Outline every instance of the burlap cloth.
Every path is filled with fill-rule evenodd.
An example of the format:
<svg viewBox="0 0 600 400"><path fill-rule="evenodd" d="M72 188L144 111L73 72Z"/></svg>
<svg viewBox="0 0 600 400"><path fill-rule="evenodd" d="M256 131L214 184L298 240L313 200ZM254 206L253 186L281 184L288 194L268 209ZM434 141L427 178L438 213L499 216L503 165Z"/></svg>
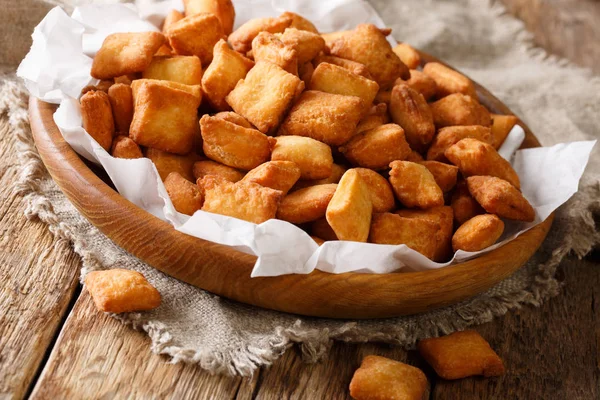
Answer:
<svg viewBox="0 0 600 400"><path fill-rule="evenodd" d="M152 352L170 355L172 361L197 363L211 372L247 375L278 358L292 343L299 343L306 361L313 362L326 355L332 340L359 342L381 341L409 347L419 338L446 333L485 322L523 305L538 305L558 292L560 285L554 277L557 266L569 252L581 257L600 241L593 214L600 211L599 163L598 148L594 153L578 194L558 212L553 228L544 245L528 264L509 278L483 294L455 306L411 317L367 321L333 320L300 317L256 308L223 299L164 275L116 246L78 213L49 177L37 154L30 135L26 110L27 95L10 74L29 48L31 30L53 5L35 0L0 0L2 11L0 17L0 62L6 65L0 96L1 124L11 124L11 131L19 146L22 177L19 187L27 204L26 217L36 217L47 223L57 240L68 239L83 260L82 277L90 270L116 267L134 269L143 273L163 296L162 306L151 312L114 316L122 321L146 332L152 339ZM600 79L592 77L588 72L546 55L542 50L534 48L521 23L505 14L500 5L479 0L443 1L406 0L400 1L376 0L373 4L398 39L413 44L459 68L492 91L529 125L544 145L567 141L598 138L600 122Z"/></svg>

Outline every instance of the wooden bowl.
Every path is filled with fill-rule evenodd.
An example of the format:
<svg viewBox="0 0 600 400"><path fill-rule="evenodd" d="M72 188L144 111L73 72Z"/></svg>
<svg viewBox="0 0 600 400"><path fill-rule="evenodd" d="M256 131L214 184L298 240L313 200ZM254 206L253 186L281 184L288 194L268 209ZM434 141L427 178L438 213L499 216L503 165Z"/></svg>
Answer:
<svg viewBox="0 0 600 400"><path fill-rule="evenodd" d="M420 313L459 302L483 292L510 275L523 265L537 250L545 238L552 224L553 214L545 221L507 244L478 258L455 265L431 271L381 274L346 273L337 275L314 270L311 274L255 278L249 277L257 257L236 251L228 247L186 235L123 198L87 166L65 141L53 120L55 106L31 97L29 107L29 115L34 139L42 159L54 180L74 206L94 225L117 244L132 254L170 276L222 296L245 303L270 309L310 316L357 319L390 317ZM484 88L476 83L479 100L495 114L513 114L510 110ZM526 125L522 124L527 136L521 148L539 147L540 143ZM426 54L421 55L425 62L438 60Z"/></svg>

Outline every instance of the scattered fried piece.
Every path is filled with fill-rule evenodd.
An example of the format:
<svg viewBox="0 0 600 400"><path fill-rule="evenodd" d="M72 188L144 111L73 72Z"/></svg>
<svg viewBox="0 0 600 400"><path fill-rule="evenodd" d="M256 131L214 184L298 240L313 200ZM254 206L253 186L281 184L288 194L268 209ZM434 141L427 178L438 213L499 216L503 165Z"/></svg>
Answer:
<svg viewBox="0 0 600 400"><path fill-rule="evenodd" d="M161 31L165 34L169 27L185 17L182 13L174 9L172 9L167 15L163 23Z"/></svg>
<svg viewBox="0 0 600 400"><path fill-rule="evenodd" d="M332 165L331 174L326 178L315 180L300 180L294 185L293 190L296 190L307 187L312 186L331 183L338 183L341 178L347 169L344 167L334 163Z"/></svg>
<svg viewBox="0 0 600 400"><path fill-rule="evenodd" d="M185 14L188 16L204 13L210 13L215 15L219 20L223 28L224 33L228 35L232 32L235 18L235 10L231 0L184 0Z"/></svg>
<svg viewBox="0 0 600 400"><path fill-rule="evenodd" d="M419 163L424 160L421 154L413 150L411 150L410 154L403 160L405 161L409 161Z"/></svg>
<svg viewBox="0 0 600 400"><path fill-rule="evenodd" d="M327 207L326 218L336 235L341 240L345 240L361 242L366 242L368 238L371 223L372 211L371 195L369 192L369 188L362 178L360 173L353 169L349 169L342 177L332 198Z"/></svg>
<svg viewBox="0 0 600 400"><path fill-rule="evenodd" d="M410 70L410 78L405 83L413 89L422 94L425 100L429 100L436 95L437 90L437 86L434 80L430 77L421 71L413 69Z"/></svg>
<svg viewBox="0 0 600 400"><path fill-rule="evenodd" d="M133 96L131 87L125 84L117 83L108 88L108 95L111 106L116 132L127 135L129 132L131 123L133 118L134 106Z"/></svg>
<svg viewBox="0 0 600 400"><path fill-rule="evenodd" d="M495 214L503 218L532 222L535 218L535 211L531 205L518 189L505 180L496 177L488 176L473 176L466 179L469 191L475 199L488 213Z"/></svg>
<svg viewBox="0 0 600 400"><path fill-rule="evenodd" d="M172 81L188 85L200 85L202 78L202 66L199 58L195 56L177 56L173 57L155 56L147 69L143 72L142 77L145 79L152 79Z"/></svg>
<svg viewBox="0 0 600 400"><path fill-rule="evenodd" d="M441 98L454 93L460 93L471 96L475 99L477 98L475 87L473 83L470 79L458 72L446 66L436 62L429 62L423 67L423 72L430 77L436 82L437 90L437 96Z"/></svg>
<svg viewBox="0 0 600 400"><path fill-rule="evenodd" d="M245 23L228 36L228 40L235 51L245 54L251 49L252 40L261 32L278 33L282 32L292 24L293 19L289 14L285 14L278 17L256 18Z"/></svg>
<svg viewBox="0 0 600 400"><path fill-rule="evenodd" d="M135 33L115 33L106 37L100 49L96 54L94 58L91 70L92 77L99 79L111 79L115 77L142 71L146 69L151 62L153 56L166 40L162 33L155 32L139 32Z"/></svg>
<svg viewBox="0 0 600 400"><path fill-rule="evenodd" d="M465 180L460 180L457 184L451 198L451 205L454 215L455 225L459 226L475 216L485 213L485 211L470 194Z"/></svg>
<svg viewBox="0 0 600 400"><path fill-rule="evenodd" d="M312 221L311 226L311 230L312 234L317 236L321 238L326 241L339 240L325 217Z"/></svg>
<svg viewBox="0 0 600 400"><path fill-rule="evenodd" d="M275 217L279 203L282 197L282 193L280 191L265 187L259 185L251 182L241 182L233 183L213 175L207 175L197 181L198 186L200 187L205 197L202 210L214 213L228 216L259 224Z"/></svg>
<svg viewBox="0 0 600 400"><path fill-rule="evenodd" d="M314 67L312 63L308 62L303 64L299 65L298 70L298 74L300 78L304 83L305 87L309 87L312 76L314 72Z"/></svg>
<svg viewBox="0 0 600 400"><path fill-rule="evenodd" d="M454 223L453 222L453 211L451 207L447 206L443 206L439 207L436 207L425 210L407 209L402 209L395 212L397 214L406 218L419 218L431 221L438 224L440 228L438 233L434 236L433 236L428 239L436 242L435 249L433 255L432 260L438 262L444 262L449 260L452 256L452 239Z"/></svg>
<svg viewBox="0 0 600 400"><path fill-rule="evenodd" d="M286 11L280 17L292 18L292 21L289 27L311 32L315 33L319 33L317 29L312 22L301 16L297 14L292 12Z"/></svg>
<svg viewBox="0 0 600 400"><path fill-rule="evenodd" d="M421 62L421 58L419 52L411 46L406 43L400 43L393 48L394 52L400 59L409 69L413 70L420 66Z"/></svg>
<svg viewBox="0 0 600 400"><path fill-rule="evenodd" d="M195 182L193 171L193 167L194 163L201 160L201 157L194 153L190 153L186 155L178 155L152 148L147 148L145 152L147 158L149 158L154 164L163 182L171 172L176 172L191 182Z"/></svg>
<svg viewBox="0 0 600 400"><path fill-rule="evenodd" d="M338 184L324 184L309 187L292 192L283 198L277 212L277 218L293 223L299 224L314 221L325 216L327 208L337 188Z"/></svg>
<svg viewBox="0 0 600 400"><path fill-rule="evenodd" d="M369 242L378 244L405 245L431 259L435 259L438 243L437 235L440 235L440 224L430 219L420 218L407 218L396 214L388 213L381 213L377 214L373 214L371 227L369 237Z"/></svg>
<svg viewBox="0 0 600 400"><path fill-rule="evenodd" d="M190 94L197 98L198 102L201 102L202 96L202 91L200 85L188 85L172 81L151 79L137 79L132 81L131 85L134 101L134 105L137 98L137 94L141 86L146 83L151 83L157 85L179 90Z"/></svg>
<svg viewBox="0 0 600 400"><path fill-rule="evenodd" d="M193 215L196 211L201 209L203 201L203 197L201 192L197 186L176 172L171 172L164 181L165 188L172 202L175 209L179 212L188 215Z"/></svg>
<svg viewBox="0 0 600 400"><path fill-rule="evenodd" d="M360 97L366 106L372 104L379 89L379 85L374 81L355 74L342 67L324 62L317 66L312 76L309 89L335 94Z"/></svg>
<svg viewBox="0 0 600 400"><path fill-rule="evenodd" d="M350 394L354 400L382 400L387 399L420 400L423 398L427 384L427 379L424 373L418 368L400 362L377 356L370 355L364 358L360 368L356 370L350 384Z"/></svg>
<svg viewBox="0 0 600 400"><path fill-rule="evenodd" d="M219 163L214 161L208 160L201 160L203 161L198 161L193 164L193 175L196 181L197 180L205 176L210 175L218 176L226 180L234 183L239 181L243 179L244 175L243 173L236 169Z"/></svg>
<svg viewBox="0 0 600 400"><path fill-rule="evenodd" d="M419 164L423 165L430 171L439 187L441 188L444 193L448 192L453 189L457 182L458 173L458 169L456 166L448 164L435 161L420 161Z"/></svg>
<svg viewBox="0 0 600 400"><path fill-rule="evenodd" d="M137 144L130 138L126 136L120 135L115 138L112 143L111 154L114 157L118 158L133 159L142 158L143 156L141 150Z"/></svg>
<svg viewBox="0 0 600 400"><path fill-rule="evenodd" d="M286 45L296 50L299 64L302 64L310 61L316 57L323 49L325 45L324 39L317 33L316 33L291 27L285 30L282 34L277 34L280 40Z"/></svg>
<svg viewBox="0 0 600 400"><path fill-rule="evenodd" d="M114 122L109 97L104 91L89 91L80 98L81 111L83 127L90 136L101 146L108 151L111 147L112 142L115 131Z"/></svg>
<svg viewBox="0 0 600 400"><path fill-rule="evenodd" d="M433 368L440 377L450 380L459 379L476 375L482 375L486 377L490 377L503 375L505 371L503 363L499 357L491 348L487 341L478 333L472 330L468 330L441 337L421 340L417 345L420 353Z"/></svg>
<svg viewBox="0 0 600 400"><path fill-rule="evenodd" d="M401 83L394 86L391 93L389 108L390 113L393 121L404 129L407 141L412 149L419 151L425 150L435 135L435 128L432 113L427 103L422 95L405 84Z"/></svg>
<svg viewBox="0 0 600 400"><path fill-rule="evenodd" d="M276 143L272 150L271 161L289 161L293 162L300 168L301 174L301 179L309 180L324 179L329 177L332 173L333 159L330 147L325 144L313 139L299 136L282 136L275 138Z"/></svg>
<svg viewBox="0 0 600 400"><path fill-rule="evenodd" d="M190 15L170 26L166 34L170 44L177 54L184 55L192 55L197 56L200 60L202 65L209 65L213 58L213 48L218 41L225 38L223 28L218 18L214 14L206 13L199 13L201 14Z"/></svg>
<svg viewBox="0 0 600 400"><path fill-rule="evenodd" d="M482 250L494 244L500 237L504 230L504 223L496 215L490 214L478 215L468 220L457 229L452 238L452 246L455 251L461 250L473 252Z"/></svg>
<svg viewBox="0 0 600 400"><path fill-rule="evenodd" d="M488 110L476 100L469 96L457 93L447 96L435 102L430 104L431 109L435 125L438 129L449 126L466 125L479 125L488 127L491 126L491 116Z"/></svg>
<svg viewBox="0 0 600 400"><path fill-rule="evenodd" d="M373 79L367 68L364 64L343 58L334 56L326 55L318 55L313 61L315 68L320 64L324 62L342 67L357 75L362 76L368 79Z"/></svg>
<svg viewBox="0 0 600 400"><path fill-rule="evenodd" d="M255 62L268 62L276 65L288 72L295 75L298 75L298 62L299 64L298 54L294 47L286 44L273 34L268 32L261 32L256 36L252 42L252 51Z"/></svg>
<svg viewBox="0 0 600 400"><path fill-rule="evenodd" d="M434 177L425 166L416 163L405 161L395 161L390 164L391 170L389 179L397 199L408 208L415 207L425 209L444 205L444 199L442 191L435 181Z"/></svg>
<svg viewBox="0 0 600 400"><path fill-rule="evenodd" d="M101 91L107 93L108 93L109 88L115 83L115 81L111 79L109 80L101 80L98 84L94 85L88 85L83 88L81 92L81 96L82 95L90 91Z"/></svg>
<svg viewBox="0 0 600 400"><path fill-rule="evenodd" d="M492 121L493 119L491 130L492 140L492 144L494 148L499 149L512 129L518 122L518 118L513 115L504 115L492 114Z"/></svg>
<svg viewBox="0 0 600 400"><path fill-rule="evenodd" d="M395 200L393 192L389 182L383 176L372 170L364 168L354 168L353 170L360 176L367 187L369 192L374 213L386 212L392 210L395 206Z"/></svg>
<svg viewBox="0 0 600 400"><path fill-rule="evenodd" d="M298 180L300 178L301 174L300 168L294 162L288 161L271 161L260 165L246 174L242 180L256 183L262 186L269 187L273 189L280 190L284 196L285 196Z"/></svg>
<svg viewBox="0 0 600 400"><path fill-rule="evenodd" d="M123 269L110 269L112 270L95 271L89 272L85 278L85 285L91 296L98 310L105 312L117 313L143 311L150 310L158 307L161 302L161 297L159 292L146 279L141 273Z"/></svg>
<svg viewBox="0 0 600 400"><path fill-rule="evenodd" d="M473 138L491 144L492 142L491 130L487 127L475 125L476 126L451 126L440 129L429 147L427 154L427 160L446 162L448 161L444 154L447 149L461 140L465 138Z"/></svg>
<svg viewBox="0 0 600 400"><path fill-rule="evenodd" d="M224 120L246 128L253 128L253 127L245 118L234 112L228 111L223 111L213 115L213 117L222 119Z"/></svg>
<svg viewBox="0 0 600 400"><path fill-rule="evenodd" d="M356 134L358 134L375 128L390 122L389 116L387 112L387 105L384 103L379 103L379 104L372 106L368 114L361 120L357 126L356 130Z"/></svg>

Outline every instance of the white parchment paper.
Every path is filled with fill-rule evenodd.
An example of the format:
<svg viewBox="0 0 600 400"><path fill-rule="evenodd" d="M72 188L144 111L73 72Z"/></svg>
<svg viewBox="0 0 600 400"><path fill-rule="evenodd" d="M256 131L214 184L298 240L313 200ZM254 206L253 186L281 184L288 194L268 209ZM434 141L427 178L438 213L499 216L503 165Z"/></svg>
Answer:
<svg viewBox="0 0 600 400"><path fill-rule="evenodd" d="M280 220L270 220L259 225L229 217L198 211L191 218L175 210L153 163L148 159L133 160L113 158L83 129L78 100L82 88L96 81L90 75L92 58L106 36L115 32L157 30L167 12L173 8L182 10L181 1L165 1L139 0L137 6L120 4L108 5L84 5L76 8L71 17L58 7L52 9L34 30L32 48L19 67L17 73L24 81L31 95L48 102L60 104L53 118L65 139L80 155L103 166L121 195L160 219L170 222L177 230L196 237L226 245L259 257L251 276L273 276L294 273L309 273L315 269L333 273L356 271L374 273L386 273L403 269L418 270L434 269L475 257L498 247L541 222L575 193L595 141L565 143L551 147L515 151L524 140L524 132L518 125L511 132L499 152L512 163L521 180L522 192L536 210L536 220L532 223L505 221L506 228L500 242L481 252L457 252L451 262L436 263L404 245L382 245L331 240L319 247L301 228ZM367 2L359 0L235 0L237 26L255 17L275 16L288 9L311 19L321 32L349 29L360 23L372 23L380 27L385 27L378 15Z"/></svg>

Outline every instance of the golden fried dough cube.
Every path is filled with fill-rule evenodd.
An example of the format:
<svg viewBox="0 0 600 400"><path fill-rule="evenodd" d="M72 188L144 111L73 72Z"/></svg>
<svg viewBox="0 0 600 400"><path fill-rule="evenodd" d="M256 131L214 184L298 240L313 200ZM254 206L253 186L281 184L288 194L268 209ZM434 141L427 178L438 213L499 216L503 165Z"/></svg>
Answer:
<svg viewBox="0 0 600 400"><path fill-rule="evenodd" d="M396 214L388 213L378 213L373 214L369 237L369 242L379 244L399 245L404 244L410 248L422 254L429 259L435 259L438 243L437 237L440 233L440 224L429 219L421 218L407 218Z"/></svg>
<svg viewBox="0 0 600 400"><path fill-rule="evenodd" d="M134 104L132 90L130 86L122 83L117 83L108 88L108 95L111 106L116 132L128 135L133 117L134 108Z"/></svg>
<svg viewBox="0 0 600 400"><path fill-rule="evenodd" d="M201 133L203 140L203 149L204 153L208 158L226 165L243 170L248 171L269 160L271 154L270 147L270 138L257 130L246 128L219 118L204 115L200 121Z"/></svg>
<svg viewBox="0 0 600 400"><path fill-rule="evenodd" d="M85 285L91 296L98 310L105 312L118 313L142 311L150 310L158 307L161 302L161 296L157 289L152 286L141 273L123 269L110 269L112 270L95 271L89 272L85 278Z"/></svg>
<svg viewBox="0 0 600 400"><path fill-rule="evenodd" d="M499 149L512 129L518 122L518 118L513 115L505 115L491 114L492 118L492 125L491 129L492 139L492 144L494 148Z"/></svg>
<svg viewBox="0 0 600 400"><path fill-rule="evenodd" d="M197 186L176 172L171 172L164 181L165 188L172 202L175 209L182 214L193 215L196 211L201 209L203 202L203 197L202 193Z"/></svg>
<svg viewBox="0 0 600 400"><path fill-rule="evenodd" d="M375 128L390 122L389 116L387 112L387 105L384 103L379 103L379 104L372 106L368 114L361 120L357 126L356 130L356 134L358 134Z"/></svg>
<svg viewBox="0 0 600 400"><path fill-rule="evenodd" d="M182 55L197 56L200 60L202 65L209 65L213 58L213 48L218 41L225 38L223 28L218 18L214 14L204 13L188 16L169 27L166 35L173 50L178 54Z"/></svg>
<svg viewBox="0 0 600 400"><path fill-rule="evenodd" d="M458 93L471 96L476 100L477 96L475 86L470 79L458 72L446 66L436 62L429 62L424 66L423 71L426 75L430 76L436 83L437 89L437 96L441 98L451 94Z"/></svg>
<svg viewBox="0 0 600 400"><path fill-rule="evenodd" d="M321 238L326 241L338 240L337 236L327 221L325 217L316 220L311 223L310 228L310 232L314 235Z"/></svg>
<svg viewBox="0 0 600 400"><path fill-rule="evenodd" d="M339 66L346 69L351 72L357 75L362 76L368 79L373 79L367 68L364 64L343 58L329 55L318 55L313 61L315 68L321 63L325 62L331 64Z"/></svg>
<svg viewBox="0 0 600 400"><path fill-rule="evenodd" d="M391 46L383 34L378 28L371 24L360 24L352 31L334 40L330 47L331 54L340 57L348 59L364 64L377 83L383 88L391 86L397 78L408 79L410 76L409 70L400 59L392 50Z"/></svg>
<svg viewBox="0 0 600 400"><path fill-rule="evenodd" d="M427 160L446 162L448 161L444 154L447 149L461 140L465 138L473 138L491 144L492 140L491 131L489 127L475 125L473 126L451 126L440 129L431 144L427 152Z"/></svg>
<svg viewBox="0 0 600 400"><path fill-rule="evenodd" d="M111 147L112 142L115 131L114 122L109 97L104 91L89 91L80 98L81 111L83 127L90 136L101 146L108 151Z"/></svg>
<svg viewBox="0 0 600 400"><path fill-rule="evenodd" d="M371 194L367 185L363 180L360 173L353 169L349 169L342 177L338 185L334 195L327 207L326 218L328 222L340 240L345 240L361 242L366 242L368 238L371 223L372 211Z"/></svg>
<svg viewBox="0 0 600 400"><path fill-rule="evenodd" d="M284 197L280 204L277 214L277 218L293 223L298 224L314 221L325 216L328 205L336 192L337 184L324 184L309 187L295 191Z"/></svg>
<svg viewBox="0 0 600 400"><path fill-rule="evenodd" d="M422 94L425 100L429 100L436 95L437 90L437 86L434 80L430 77L421 71L412 69L410 71L410 78L406 82L407 85L418 92Z"/></svg>
<svg viewBox="0 0 600 400"><path fill-rule="evenodd" d="M193 164L193 169L192 169L195 180L197 180L205 176L210 175L218 176L226 180L234 183L239 181L243 179L244 175L243 173L236 169L219 163L214 161L208 160L201 160L203 161L198 161Z"/></svg>
<svg viewBox="0 0 600 400"><path fill-rule="evenodd" d="M294 185L293 190L296 190L307 187L312 186L331 183L338 183L341 178L347 169L344 167L334 163L332 164L331 173L328 177L322 179L314 180L300 180Z"/></svg>
<svg viewBox="0 0 600 400"><path fill-rule="evenodd" d="M129 137L120 135L115 138L112 143L111 151L111 155L116 158L135 159L143 157L142 153L138 145Z"/></svg>
<svg viewBox="0 0 600 400"><path fill-rule="evenodd" d="M367 186L373 208L373 213L387 212L391 210L395 207L395 198L390 183L383 176L372 170L365 168L354 168L353 170L361 177L366 186Z"/></svg>
<svg viewBox="0 0 600 400"><path fill-rule="evenodd" d="M500 237L504 230L504 224L500 218L492 214L484 214L475 216L464 223L457 229L452 238L452 246L455 251L462 250L472 252L480 251L494 244Z"/></svg>
<svg viewBox="0 0 600 400"><path fill-rule="evenodd" d="M96 85L88 85L83 88L81 92L81 96L82 95L90 91L101 91L107 93L108 93L109 88L115 83L115 81L111 79L109 80L102 80Z"/></svg>
<svg viewBox="0 0 600 400"><path fill-rule="evenodd" d="M143 71L150 63L154 54L165 42L165 38L162 33L154 32L138 32L134 33L115 33L106 37L100 49L96 54L94 58L91 70L91 76L97 79L110 79L115 77Z"/></svg>
<svg viewBox="0 0 600 400"><path fill-rule="evenodd" d="M430 171L439 187L444 193L448 192L453 189L457 182L458 173L458 169L456 166L440 162L434 161L420 161L419 164L423 165Z"/></svg>
<svg viewBox="0 0 600 400"><path fill-rule="evenodd" d="M360 368L356 370L350 384L350 394L354 400L376 400L391 399L414 400L422 400L427 386L427 379L424 373L419 369L410 365L379 356L369 355L364 358Z"/></svg>
<svg viewBox="0 0 600 400"><path fill-rule="evenodd" d="M131 84L132 92L135 104L137 96L138 91L143 84L149 83L183 91L192 95L197 98L199 103L201 102L202 98L202 90L200 85L188 85L172 81L165 80L147 79L135 79Z"/></svg>
<svg viewBox="0 0 600 400"><path fill-rule="evenodd" d="M208 175L196 181L204 194L204 201L202 209L204 211L228 216L259 224L275 217L279 203L282 197L282 192L250 182L239 182L233 183L216 176Z"/></svg>
<svg viewBox="0 0 600 400"><path fill-rule="evenodd" d="M134 141L140 145L150 147L177 154L187 154L192 150L195 138L198 132L198 120L197 111L201 100L199 96L190 93L173 87L173 82L163 81L145 80L138 85L132 87L135 101L134 114L130 129L130 135ZM187 88L194 88L192 85Z"/></svg>
<svg viewBox="0 0 600 400"><path fill-rule="evenodd" d="M421 58L419 52L411 46L406 43L400 43L393 48L394 52L400 59L409 69L413 70L420 66L421 62Z"/></svg>
<svg viewBox="0 0 600 400"><path fill-rule="evenodd" d="M413 150L412 149L410 153L404 160L404 161L408 161L415 162L420 163L418 162L424 161L424 160L420 153L417 152Z"/></svg>
<svg viewBox="0 0 600 400"><path fill-rule="evenodd" d="M424 210L412 209L400 209L394 213L405 218L418 218L427 220L439 224L439 230L435 236L429 238L436 243L434 252L432 258L433 261L440 262L448 261L452 256L452 240L454 224L453 217L453 211L451 207L447 206L441 206Z"/></svg>
<svg viewBox="0 0 600 400"><path fill-rule="evenodd" d="M278 131L278 136L289 135L306 136L333 146L341 145L346 142L354 135L356 127L365 112L366 105L360 97L341 95L309 90L302 93L298 101L294 105Z"/></svg>
<svg viewBox="0 0 600 400"><path fill-rule="evenodd" d="M473 176L467 178L467 183L469 191L475 199L488 213L495 214L503 218L532 222L535 218L535 211L531 205L518 189L508 182L500 178L489 176Z"/></svg>
<svg viewBox="0 0 600 400"><path fill-rule="evenodd" d="M293 20L291 16L287 15L282 15L278 17L255 18L245 23L229 35L228 40L233 49L245 55L251 49L254 38L261 32L278 33L282 32L291 25Z"/></svg>
<svg viewBox="0 0 600 400"><path fill-rule="evenodd" d="M417 345L420 353L442 379L454 380L476 375L482 375L486 377L490 377L503 375L505 371L503 362L490 346L488 342L478 333L472 330L460 331L446 336L421 340Z"/></svg>
<svg viewBox="0 0 600 400"><path fill-rule="evenodd" d="M431 109L435 125L438 129L449 126L466 125L480 125L488 127L491 126L491 116L488 110L475 99L469 96L458 93L447 96L429 105Z"/></svg>
<svg viewBox="0 0 600 400"><path fill-rule="evenodd" d="M190 153L186 155L178 155L152 148L147 148L145 152L146 157L150 159L154 164L163 182L171 172L176 172L188 180L194 182L195 180L193 172L193 164L201 159L201 157L194 153Z"/></svg>
<svg viewBox="0 0 600 400"><path fill-rule="evenodd" d="M377 170L386 169L392 161L405 159L410 154L411 150L406 140L404 131L398 124L385 124L354 136L351 140L339 149L350 162L354 165Z"/></svg>
<svg viewBox="0 0 600 400"><path fill-rule="evenodd" d="M282 17L291 18L292 21L289 27L294 28L301 30L315 33L319 33L317 29L312 22L305 18L297 14L292 12L287 11L281 14Z"/></svg>
<svg viewBox="0 0 600 400"><path fill-rule="evenodd" d="M518 189L520 189L520 181L517 174L508 161L501 157L492 145L483 142L476 139L466 138L461 140L447 149L444 154L450 161L458 167L463 177L467 177L477 175L485 175L494 176L506 180Z"/></svg>
<svg viewBox="0 0 600 400"><path fill-rule="evenodd" d="M392 120L403 128L408 142L412 149L419 151L425 150L435 135L435 128L433 120L433 116L429 106L422 95L405 84L401 83L394 86L391 93L389 108Z"/></svg>
<svg viewBox="0 0 600 400"><path fill-rule="evenodd" d="M271 63L263 62L258 62L248 73L245 79L240 80L232 91L227 95L226 100L236 113L242 116L264 133L272 132L277 128L298 93L304 89L304 83L296 76Z"/></svg>
<svg viewBox="0 0 600 400"><path fill-rule="evenodd" d="M213 52L213 60L206 70L202 78L202 88L211 106L218 110L229 110L230 107L225 100L226 96L235 88L237 83L246 76L249 70L254 66L254 62L235 51L229 48L228 44L223 39L215 44Z"/></svg>
<svg viewBox="0 0 600 400"><path fill-rule="evenodd" d="M379 85L374 81L355 74L342 67L323 62L316 67L311 79L309 90L315 90L335 94L360 97L364 102L366 106L372 104L379 89Z"/></svg>
<svg viewBox="0 0 600 400"><path fill-rule="evenodd" d="M298 70L298 75L305 85L305 87L308 87L312 78L312 76L314 72L314 67L312 63L308 62L303 64L299 65Z"/></svg>
<svg viewBox="0 0 600 400"><path fill-rule="evenodd" d="M289 161L293 162L300 168L301 174L301 179L307 179L312 180L328 178L332 174L333 159L330 147L325 144L313 139L299 136L283 136L275 138L276 142L272 150L271 161Z"/></svg>
<svg viewBox="0 0 600 400"><path fill-rule="evenodd" d="M397 199L408 208L416 207L425 209L444 205L444 199L442 191L435 181L434 177L425 166L413 162L403 161L395 161L390 164L391 170L389 179Z"/></svg>
<svg viewBox="0 0 600 400"><path fill-rule="evenodd" d="M323 49L325 45L324 39L317 33L316 33L291 27L285 30L282 34L277 34L280 40L286 45L296 50L299 64L308 62L315 58Z"/></svg>
<svg viewBox="0 0 600 400"><path fill-rule="evenodd" d="M219 20L223 28L225 35L228 35L232 32L235 18L235 11L234 6L231 0L184 0L184 7L186 16L189 16L204 13L210 13L215 15Z"/></svg>
<svg viewBox="0 0 600 400"><path fill-rule="evenodd" d="M212 116L214 117L222 119L243 127L246 128L253 128L252 126L245 118L234 112L228 111L224 111L218 113Z"/></svg>
<svg viewBox="0 0 600 400"><path fill-rule="evenodd" d="M171 26L177 22L185 17L182 13L174 9L172 9L166 16L161 29L161 30L164 34L169 28Z"/></svg>
<svg viewBox="0 0 600 400"><path fill-rule="evenodd" d="M290 190L301 176L300 168L293 162L289 161L271 161L260 165L247 173L242 180L252 182L281 191L284 196Z"/></svg>
<svg viewBox="0 0 600 400"><path fill-rule="evenodd" d="M165 56L169 57L174 55L174 53L169 44L167 42L160 47L154 55L155 56Z"/></svg>
<svg viewBox="0 0 600 400"><path fill-rule="evenodd" d="M142 74L143 79L152 79L172 81L188 85L200 85L202 78L202 66L199 58L195 56L177 56L173 57L155 56L149 66Z"/></svg>
<svg viewBox="0 0 600 400"><path fill-rule="evenodd" d="M485 213L485 211L470 194L465 180L460 180L457 184L451 198L451 206L453 210L455 225L458 226L462 225L463 223L477 215Z"/></svg>
<svg viewBox="0 0 600 400"><path fill-rule="evenodd" d="M297 51L291 46L285 44L273 34L268 32L261 32L256 36L252 42L252 51L255 62L266 62L274 64L291 74L298 75L298 60Z"/></svg>

